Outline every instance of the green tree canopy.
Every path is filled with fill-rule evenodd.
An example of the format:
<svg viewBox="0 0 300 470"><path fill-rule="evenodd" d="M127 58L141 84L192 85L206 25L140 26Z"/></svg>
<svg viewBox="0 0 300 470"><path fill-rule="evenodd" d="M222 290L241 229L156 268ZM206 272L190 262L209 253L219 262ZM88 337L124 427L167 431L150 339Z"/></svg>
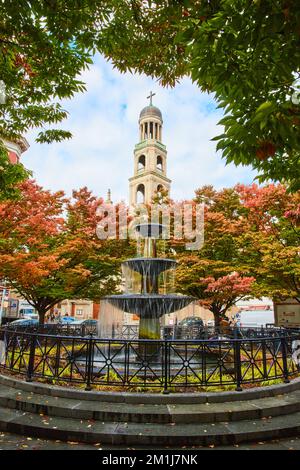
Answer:
<svg viewBox="0 0 300 470"><path fill-rule="evenodd" d="M163 85L173 85L185 75L190 76L202 91L213 93L218 105L225 112L221 123L224 127L224 133L217 137L218 145L227 163L250 165L259 172L260 180L272 179L284 182L293 190L300 189L300 171L299 157L300 145L300 114L299 97L295 89L295 81L299 76L300 52L300 3L296 0L184 0L180 1L112 0L46 0L28 0L17 3L13 0L0 2L0 80L4 80L7 90L6 104L0 106L0 133L7 135L18 135L33 127L44 127L36 139L42 143L70 137L70 133L60 129L46 128L62 121L68 113L60 104L62 98L71 98L76 92L84 90L84 85L78 77L91 62L96 50L105 55L121 72L136 71L159 78Z"/></svg>
<svg viewBox="0 0 300 470"><path fill-rule="evenodd" d="M93 21L92 16L96 2L60 1L42 1L38 0L17 2L10 0L0 3L0 78L6 86L6 102L0 106L0 126L1 134L10 137L18 136L33 127L53 126L63 120L68 115L59 102L62 98L71 98L76 92L84 90L84 84L78 79L78 75L91 61L90 57L92 44L89 39L89 26ZM70 133L57 129L45 129L39 135L37 141L46 142L70 137Z"/></svg>
<svg viewBox="0 0 300 470"><path fill-rule="evenodd" d="M293 191L300 188L300 105L300 90L294 85L300 71L300 3L296 0L184 0L180 2L132 2L132 19L128 20L128 11L114 17L106 33L109 37L116 30L120 31L118 40L107 42L106 53L120 70L136 70L159 78L163 84L173 85L184 75L189 75L202 91L213 93L218 105L225 113L220 123L224 126L224 133L216 138L218 142L217 149L221 150L227 163L233 162L237 165L250 165L259 172L261 182L270 179L287 183ZM124 55L124 46L129 51Z"/></svg>
<svg viewBox="0 0 300 470"><path fill-rule="evenodd" d="M2 146L0 140L0 201L8 199L16 199L20 194L19 185L24 179L28 177L30 173L27 171L21 163L12 164L9 160L7 150Z"/></svg>

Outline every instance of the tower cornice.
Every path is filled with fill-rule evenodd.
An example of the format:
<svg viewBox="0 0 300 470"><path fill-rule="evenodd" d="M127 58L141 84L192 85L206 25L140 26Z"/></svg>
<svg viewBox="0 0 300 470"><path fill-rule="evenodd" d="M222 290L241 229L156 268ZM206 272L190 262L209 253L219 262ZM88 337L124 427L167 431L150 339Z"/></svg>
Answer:
<svg viewBox="0 0 300 470"><path fill-rule="evenodd" d="M162 174L161 174L156 171L144 171L140 173L129 178L129 181L134 181L139 179L143 179L147 176L153 176L157 178L161 179L170 184L172 181L172 180Z"/></svg>
<svg viewBox="0 0 300 470"><path fill-rule="evenodd" d="M166 152L166 146L160 142L154 139L147 139L143 141L136 144L135 147L135 151L140 150L147 147L152 147L150 146L156 147Z"/></svg>

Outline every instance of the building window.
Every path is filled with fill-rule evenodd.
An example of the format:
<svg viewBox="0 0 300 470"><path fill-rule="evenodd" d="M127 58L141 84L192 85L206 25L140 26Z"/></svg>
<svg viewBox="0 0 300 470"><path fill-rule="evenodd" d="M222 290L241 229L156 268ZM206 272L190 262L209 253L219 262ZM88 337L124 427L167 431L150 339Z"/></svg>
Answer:
<svg viewBox="0 0 300 470"><path fill-rule="evenodd" d="M76 315L78 316L82 316L83 314L83 309L76 309Z"/></svg>

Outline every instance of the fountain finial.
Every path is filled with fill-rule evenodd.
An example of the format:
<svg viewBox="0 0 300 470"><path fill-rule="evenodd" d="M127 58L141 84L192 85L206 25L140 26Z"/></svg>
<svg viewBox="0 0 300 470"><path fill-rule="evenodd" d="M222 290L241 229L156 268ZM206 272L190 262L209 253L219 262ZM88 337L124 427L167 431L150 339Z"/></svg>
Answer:
<svg viewBox="0 0 300 470"><path fill-rule="evenodd" d="M135 229L139 234L142 238L153 238L158 239L163 233L166 227L161 224L157 223L141 223L136 225Z"/></svg>

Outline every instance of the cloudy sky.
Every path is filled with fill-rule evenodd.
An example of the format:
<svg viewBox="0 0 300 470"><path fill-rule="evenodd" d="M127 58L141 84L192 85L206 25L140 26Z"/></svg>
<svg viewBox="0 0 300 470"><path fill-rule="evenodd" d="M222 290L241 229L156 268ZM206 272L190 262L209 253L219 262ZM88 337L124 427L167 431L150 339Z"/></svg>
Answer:
<svg viewBox="0 0 300 470"><path fill-rule="evenodd" d="M111 188L113 201L128 200L128 179L133 173L133 149L138 140L138 119L141 109L147 105L147 97L151 89L156 95L152 102L161 109L164 121L163 134L163 143L167 144L168 156L168 175L172 180L171 197L176 200L193 197L195 189L205 184L211 184L218 188L234 185L238 182L251 183L255 174L245 167L226 166L220 155L215 150L216 143L209 140L223 131L216 125L221 116L211 96L202 93L187 78L173 89L164 89L155 81L145 76L126 74L122 75L101 57L95 57L95 63L82 77L87 85L87 92L76 96L72 101L65 102L64 106L70 113L62 128L70 130L73 134L72 140L56 144L38 144L34 142L35 132L30 133L27 137L32 147L22 156L24 165L33 171L34 178L46 188L54 190L62 189L69 195L72 189L86 186L99 196L106 196L107 188Z"/></svg>

